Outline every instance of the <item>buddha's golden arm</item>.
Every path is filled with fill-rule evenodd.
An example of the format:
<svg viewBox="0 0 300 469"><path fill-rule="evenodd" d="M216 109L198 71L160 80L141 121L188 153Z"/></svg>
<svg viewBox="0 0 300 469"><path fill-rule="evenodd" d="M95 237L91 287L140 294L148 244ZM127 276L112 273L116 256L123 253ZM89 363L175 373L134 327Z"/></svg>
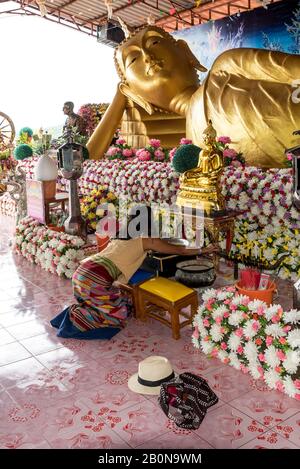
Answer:
<svg viewBox="0 0 300 469"><path fill-rule="evenodd" d="M119 125L121 121L122 116L126 106L127 101L125 96L121 92L118 87L117 91L110 105L106 111L103 117L94 131L87 144L90 159L101 159L104 155L110 144L115 132Z"/></svg>
<svg viewBox="0 0 300 469"><path fill-rule="evenodd" d="M211 73L216 74L224 72L253 80L260 80L284 83L291 83L292 81L300 78L300 56L281 52L258 49L243 48L241 49L234 49L226 51L219 56L215 61L211 69Z"/></svg>

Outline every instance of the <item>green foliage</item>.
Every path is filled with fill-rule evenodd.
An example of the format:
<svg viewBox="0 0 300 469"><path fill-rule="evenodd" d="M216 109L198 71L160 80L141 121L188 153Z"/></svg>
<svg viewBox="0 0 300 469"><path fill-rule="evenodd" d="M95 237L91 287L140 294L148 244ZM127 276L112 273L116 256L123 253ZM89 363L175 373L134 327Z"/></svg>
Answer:
<svg viewBox="0 0 300 469"><path fill-rule="evenodd" d="M25 127L21 129L19 133L20 137L21 135L22 134L26 134L30 137L34 136L33 135L33 131L32 129L28 127Z"/></svg>
<svg viewBox="0 0 300 469"><path fill-rule="evenodd" d="M172 161L172 165L176 172L180 173L184 173L186 171L196 168L198 164L199 155L201 148L193 144L189 144L187 145L183 145L178 148L176 152Z"/></svg>
<svg viewBox="0 0 300 469"><path fill-rule="evenodd" d="M14 155L15 159L20 160L22 160L30 157L33 155L33 151L31 147L27 144L21 144L17 146L14 151Z"/></svg>

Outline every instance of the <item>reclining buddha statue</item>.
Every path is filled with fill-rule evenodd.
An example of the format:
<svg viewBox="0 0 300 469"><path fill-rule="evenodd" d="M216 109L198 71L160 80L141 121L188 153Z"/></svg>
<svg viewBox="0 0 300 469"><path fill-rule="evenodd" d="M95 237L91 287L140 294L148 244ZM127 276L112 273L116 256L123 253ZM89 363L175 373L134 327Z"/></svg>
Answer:
<svg viewBox="0 0 300 469"><path fill-rule="evenodd" d="M174 113L186 117L186 137L191 139L195 145L202 147L202 134L211 119L218 135L226 135L231 137L235 150L243 153L247 163L265 168L276 167L283 167L285 163L285 149L298 143L299 138L292 135L293 130L300 127L300 103L291 97L295 91L294 84L300 77L300 55L296 55L263 49L240 48L226 51L216 59L203 82L199 82L197 71L206 71L193 54L184 40L177 40L161 28L150 25L129 35L115 50L115 64L121 80L114 98L104 117L88 142L90 157L97 159L103 156L120 121L129 100L144 109L150 115L158 111Z"/></svg>

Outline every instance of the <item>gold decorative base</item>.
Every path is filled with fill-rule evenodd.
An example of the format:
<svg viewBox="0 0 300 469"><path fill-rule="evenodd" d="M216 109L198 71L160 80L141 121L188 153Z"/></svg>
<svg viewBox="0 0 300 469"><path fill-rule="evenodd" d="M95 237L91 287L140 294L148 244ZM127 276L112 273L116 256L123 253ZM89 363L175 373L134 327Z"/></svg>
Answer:
<svg viewBox="0 0 300 469"><path fill-rule="evenodd" d="M220 211L225 209L225 200L222 194L215 191L211 191L207 189L203 188L191 188L187 189L183 188L180 188L177 197L176 204L181 207L189 206L189 207L202 209L206 213L208 214L213 211Z"/></svg>

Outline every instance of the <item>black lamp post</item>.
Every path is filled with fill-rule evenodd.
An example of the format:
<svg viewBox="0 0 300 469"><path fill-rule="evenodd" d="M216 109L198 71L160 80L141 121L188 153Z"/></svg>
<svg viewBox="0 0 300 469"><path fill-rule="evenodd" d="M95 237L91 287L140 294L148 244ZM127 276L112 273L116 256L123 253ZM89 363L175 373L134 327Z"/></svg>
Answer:
<svg viewBox="0 0 300 469"><path fill-rule="evenodd" d="M83 172L83 145L73 141L73 135L71 131L68 131L65 135L67 142L58 148L58 167L63 177L69 180L69 216L64 224L66 233L79 236L86 240L87 233L85 220L81 217L80 203L79 198L77 181Z"/></svg>

